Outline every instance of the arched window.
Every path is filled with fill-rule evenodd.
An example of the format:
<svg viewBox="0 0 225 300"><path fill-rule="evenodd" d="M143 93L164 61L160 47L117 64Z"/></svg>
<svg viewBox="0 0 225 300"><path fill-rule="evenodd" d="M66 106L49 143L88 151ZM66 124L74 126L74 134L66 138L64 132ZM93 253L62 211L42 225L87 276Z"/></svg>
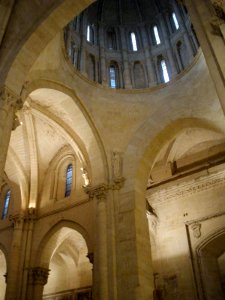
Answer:
<svg viewBox="0 0 225 300"><path fill-rule="evenodd" d="M165 83L169 82L170 78L169 80L169 76L165 60L163 58L160 63L161 67L162 76L163 80Z"/></svg>
<svg viewBox="0 0 225 300"><path fill-rule="evenodd" d="M136 34L133 32L132 31L130 37L131 35L131 41L132 49L133 51L137 51L138 50L137 45Z"/></svg>
<svg viewBox="0 0 225 300"><path fill-rule="evenodd" d="M179 28L179 24L175 13L173 11L172 15L173 23L176 30L180 29Z"/></svg>
<svg viewBox="0 0 225 300"><path fill-rule="evenodd" d="M93 25L91 26L92 25L88 25L87 28L87 41L91 43L94 43L94 30Z"/></svg>
<svg viewBox="0 0 225 300"><path fill-rule="evenodd" d="M5 219L7 217L9 205L11 196L11 192L12 191L8 190L5 195L4 200L4 204L2 214L2 219Z"/></svg>
<svg viewBox="0 0 225 300"><path fill-rule="evenodd" d="M66 180L65 193L65 197L66 197L70 196L72 187L72 181L73 173L73 169L72 164L70 164L67 166L66 175Z"/></svg>
<svg viewBox="0 0 225 300"><path fill-rule="evenodd" d="M117 88L119 87L118 76L118 67L114 62L114 64L112 63L109 68L109 84L111 88Z"/></svg>
<svg viewBox="0 0 225 300"><path fill-rule="evenodd" d="M162 42L161 41L159 35L158 29L157 26L154 26L153 29L155 44L158 45Z"/></svg>

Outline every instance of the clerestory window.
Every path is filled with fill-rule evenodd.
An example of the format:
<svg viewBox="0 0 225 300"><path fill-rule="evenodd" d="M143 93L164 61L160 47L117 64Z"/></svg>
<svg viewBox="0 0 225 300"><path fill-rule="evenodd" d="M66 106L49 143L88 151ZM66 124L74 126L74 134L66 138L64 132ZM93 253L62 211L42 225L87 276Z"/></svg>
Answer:
<svg viewBox="0 0 225 300"><path fill-rule="evenodd" d="M161 42L159 35L158 29L157 26L154 26L153 29L155 41L155 42L158 46Z"/></svg>
<svg viewBox="0 0 225 300"><path fill-rule="evenodd" d="M2 219L5 219L7 217L9 205L11 196L11 192L12 191L8 190L5 195L4 200L4 204L2 214Z"/></svg>
<svg viewBox="0 0 225 300"><path fill-rule="evenodd" d="M161 64L162 76L165 83L169 82L170 78L169 80L169 76L165 60L163 59L160 64Z"/></svg>
<svg viewBox="0 0 225 300"><path fill-rule="evenodd" d="M179 24L175 13L173 11L172 16L173 22L176 30L180 29L179 28Z"/></svg>
<svg viewBox="0 0 225 300"><path fill-rule="evenodd" d="M72 164L70 164L67 166L66 173L66 180L65 193L65 197L66 197L70 196L72 188L72 184L73 170Z"/></svg>
<svg viewBox="0 0 225 300"><path fill-rule="evenodd" d="M137 46L137 42L135 33L133 31L131 34L131 41L132 49L133 51L137 51L138 50Z"/></svg>

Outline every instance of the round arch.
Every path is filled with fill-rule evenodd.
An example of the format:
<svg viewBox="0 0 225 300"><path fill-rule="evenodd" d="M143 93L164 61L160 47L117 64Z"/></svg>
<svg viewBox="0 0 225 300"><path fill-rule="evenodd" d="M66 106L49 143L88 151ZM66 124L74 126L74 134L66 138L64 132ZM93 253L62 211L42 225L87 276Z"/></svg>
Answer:
<svg viewBox="0 0 225 300"><path fill-rule="evenodd" d="M82 237L86 244L88 251L87 255L88 253L93 253L93 246L86 230L81 226L77 223L69 220L62 220L55 224L45 235L41 241L39 246L37 255L38 259L36 262L37 267L41 267L48 268L50 261L51 258L54 252L69 232L74 231L78 233L79 237Z"/></svg>

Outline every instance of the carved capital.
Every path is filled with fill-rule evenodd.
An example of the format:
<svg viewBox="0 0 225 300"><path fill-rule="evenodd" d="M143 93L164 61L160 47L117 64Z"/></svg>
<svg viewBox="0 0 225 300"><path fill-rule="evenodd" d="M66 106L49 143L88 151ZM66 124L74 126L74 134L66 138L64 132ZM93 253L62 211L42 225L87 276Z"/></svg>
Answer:
<svg viewBox="0 0 225 300"><path fill-rule="evenodd" d="M124 186L125 178L123 177L118 178L114 179L114 182L112 186L112 190L119 190Z"/></svg>
<svg viewBox="0 0 225 300"><path fill-rule="evenodd" d="M201 236L201 223L195 223L191 225L191 228L193 232L194 237L196 238L200 238Z"/></svg>
<svg viewBox="0 0 225 300"><path fill-rule="evenodd" d="M21 99L20 96L17 95L8 88L5 86L4 86L0 88L0 100L1 106L3 105L7 108L13 107L16 113L16 111L22 108L23 104Z"/></svg>
<svg viewBox="0 0 225 300"><path fill-rule="evenodd" d="M22 214L18 214L14 215L10 215L9 217L9 221L11 221L14 228L15 229L20 229L22 227L24 220L24 215Z"/></svg>
<svg viewBox="0 0 225 300"><path fill-rule="evenodd" d="M27 222L34 221L36 218L36 209L32 207L28 208L25 217L24 215L24 220Z"/></svg>
<svg viewBox="0 0 225 300"><path fill-rule="evenodd" d="M30 268L29 273L30 280L33 285L45 285L47 283L49 272L50 270L46 268L38 267L33 267L35 268Z"/></svg>
<svg viewBox="0 0 225 300"><path fill-rule="evenodd" d="M107 184L102 184L100 185L99 185L95 187L90 188L86 187L85 190L85 191L89 196L89 197L93 199L95 196L98 200L102 200L106 199L107 194L109 187Z"/></svg>

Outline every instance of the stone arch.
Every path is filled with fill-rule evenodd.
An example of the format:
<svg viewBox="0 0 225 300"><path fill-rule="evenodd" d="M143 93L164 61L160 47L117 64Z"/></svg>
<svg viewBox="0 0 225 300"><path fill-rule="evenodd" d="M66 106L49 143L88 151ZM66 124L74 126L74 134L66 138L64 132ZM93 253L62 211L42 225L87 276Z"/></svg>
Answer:
<svg viewBox="0 0 225 300"><path fill-rule="evenodd" d="M24 100L34 92L37 91L45 90L56 95L62 93L68 97L76 110L83 125L83 128L85 128L85 133L83 129L83 134L90 135L92 139L94 144L93 149L89 149L91 148L85 144L85 141L82 137L81 133L79 137L77 133L75 141L77 141L81 148L81 152L86 155L86 161L90 163L91 169L92 178L97 178L98 183L108 181L109 172L106 154L103 143L95 125L86 109L76 94L73 90L65 86L58 83L47 80L37 80L24 86L22 93L22 99ZM93 164L98 164L98 168L94 168ZM96 159L91 159L93 155ZM97 172L95 175L95 171Z"/></svg>
<svg viewBox="0 0 225 300"><path fill-rule="evenodd" d="M126 184L131 184L130 180L134 180L135 190L139 192L143 190L144 194L147 184L147 180L148 176L157 154L163 145L168 142L184 129L196 127L198 128L202 128L214 131L218 133L222 133L214 124L206 120L201 119L197 118L186 118L182 119L178 119L164 127L161 131L158 127L156 129L150 118L145 122L138 130L133 138L127 148L126 155L126 160L124 164L124 170L125 178L129 178L129 180L126 180ZM132 168L126 169L126 166L131 166L132 164ZM143 193L142 198L145 197ZM151 131L148 129L151 128Z"/></svg>
<svg viewBox="0 0 225 300"><path fill-rule="evenodd" d="M87 232L82 226L75 222L68 220L61 220L54 225L45 235L42 239L38 248L38 256L37 254L38 260L36 261L36 265L41 267L48 268L49 266L50 259L53 254L55 249L60 245L60 242L62 242L68 232L68 230L72 230L77 232L84 240L87 246L88 252L87 254L93 252L93 245L91 245L91 242Z"/></svg>
<svg viewBox="0 0 225 300"><path fill-rule="evenodd" d="M204 296L206 300L216 299L220 300L224 299L224 292L222 286L222 280L221 275L219 269L218 258L225 254L225 227L224 227L206 237L196 248L199 275L200 277L200 281Z"/></svg>
<svg viewBox="0 0 225 300"><path fill-rule="evenodd" d="M30 2L27 3L27 9L30 10L30 14L37 16L30 19L31 21L23 24L12 22L10 30L16 35L11 37L10 41L1 53L0 62L4 61L2 69L1 85L5 80L5 84L12 90L18 94L20 94L21 88L25 81L26 76L34 62L53 37L62 29L67 25L67 23L93 2L92 0L86 1L67 0L65 1L52 1L44 6L34 2L30 6ZM24 13L24 9L23 5L18 4L16 8L18 14L23 15ZM17 28L21 29L19 33ZM20 19L24 22L23 18Z"/></svg>

